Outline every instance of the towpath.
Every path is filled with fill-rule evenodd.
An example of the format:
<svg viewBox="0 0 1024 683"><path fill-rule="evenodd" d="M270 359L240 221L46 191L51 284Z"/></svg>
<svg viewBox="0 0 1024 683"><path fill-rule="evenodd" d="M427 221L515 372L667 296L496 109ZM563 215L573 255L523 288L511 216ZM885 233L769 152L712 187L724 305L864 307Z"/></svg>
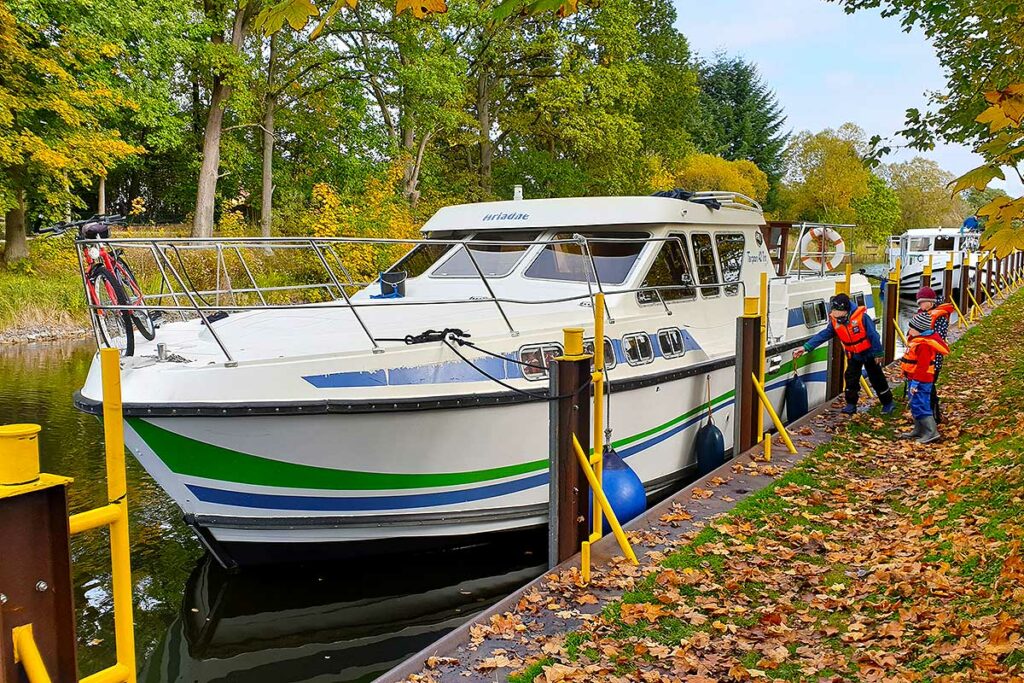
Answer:
<svg viewBox="0 0 1024 683"><path fill-rule="evenodd" d="M894 437L911 423L904 407L892 418L881 418L876 408L843 421L829 408L796 430L801 454L758 463L743 459L676 496L630 531L642 559L638 568L613 557L584 587L574 566L541 578L519 595L434 649L419 656L397 680L422 681L686 681L1024 681L1024 561L1020 547L1024 526L1024 294L1017 293L958 341L943 370L944 440L927 448Z"/></svg>

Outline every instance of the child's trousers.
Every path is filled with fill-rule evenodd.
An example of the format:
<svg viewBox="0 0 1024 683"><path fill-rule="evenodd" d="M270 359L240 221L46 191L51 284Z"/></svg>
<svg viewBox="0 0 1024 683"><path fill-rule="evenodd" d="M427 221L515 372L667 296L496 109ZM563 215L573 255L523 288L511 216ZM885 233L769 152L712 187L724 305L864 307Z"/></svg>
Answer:
<svg viewBox="0 0 1024 683"><path fill-rule="evenodd" d="M931 416L933 415L931 401L931 396L933 389L933 383L912 380L909 382L910 400L910 408L913 419L918 419Z"/></svg>

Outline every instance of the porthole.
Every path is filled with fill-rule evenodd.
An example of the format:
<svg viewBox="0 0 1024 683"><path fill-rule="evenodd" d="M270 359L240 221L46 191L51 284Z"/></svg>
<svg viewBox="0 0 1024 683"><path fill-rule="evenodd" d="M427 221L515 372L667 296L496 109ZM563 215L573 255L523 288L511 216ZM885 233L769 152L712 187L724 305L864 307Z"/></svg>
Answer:
<svg viewBox="0 0 1024 683"><path fill-rule="evenodd" d="M676 328L667 328L658 331L658 341L661 354L665 359L680 357L685 354L685 349L681 331Z"/></svg>
<svg viewBox="0 0 1024 683"><path fill-rule="evenodd" d="M563 354L562 347L557 344L526 345L519 350L519 361L525 364L520 366L524 377L532 381L547 379L550 362Z"/></svg>
<svg viewBox="0 0 1024 683"><path fill-rule="evenodd" d="M617 365L617 361L611 341L607 338L604 339L604 352L605 370L611 370ZM585 339L583 344L584 354L594 355L594 339Z"/></svg>

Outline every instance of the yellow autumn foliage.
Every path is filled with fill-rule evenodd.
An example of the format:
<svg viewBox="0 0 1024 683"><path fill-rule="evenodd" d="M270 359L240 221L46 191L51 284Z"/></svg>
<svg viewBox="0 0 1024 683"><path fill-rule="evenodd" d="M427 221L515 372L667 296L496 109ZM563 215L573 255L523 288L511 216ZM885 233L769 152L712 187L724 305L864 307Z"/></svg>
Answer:
<svg viewBox="0 0 1024 683"><path fill-rule="evenodd" d="M752 162L748 160L731 161L711 154L696 153L676 162L667 164L659 158L653 158L650 163L651 185L654 190L662 190L680 188L691 191L709 191L716 190L737 192L762 202L766 199L769 187L767 175Z"/></svg>

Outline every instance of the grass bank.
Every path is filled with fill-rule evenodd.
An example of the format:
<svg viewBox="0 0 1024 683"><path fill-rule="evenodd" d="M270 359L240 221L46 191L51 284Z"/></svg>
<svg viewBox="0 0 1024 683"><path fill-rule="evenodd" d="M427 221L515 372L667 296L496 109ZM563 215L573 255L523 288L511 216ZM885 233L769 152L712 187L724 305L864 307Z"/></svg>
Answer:
<svg viewBox="0 0 1024 683"><path fill-rule="evenodd" d="M943 681L1019 680L1024 670L1024 557L1021 552L1024 522L1024 295L1019 292L963 338L943 367L944 441L926 448L895 438L909 423L907 412L886 420L873 411L853 418L832 443L818 450L768 488L739 503L732 512L694 534L686 545L646 566L622 600L609 603L577 632L532 640L537 650L527 666L509 678L511 682L569 680L691 681ZM587 589L565 581L566 603L587 602Z"/></svg>

